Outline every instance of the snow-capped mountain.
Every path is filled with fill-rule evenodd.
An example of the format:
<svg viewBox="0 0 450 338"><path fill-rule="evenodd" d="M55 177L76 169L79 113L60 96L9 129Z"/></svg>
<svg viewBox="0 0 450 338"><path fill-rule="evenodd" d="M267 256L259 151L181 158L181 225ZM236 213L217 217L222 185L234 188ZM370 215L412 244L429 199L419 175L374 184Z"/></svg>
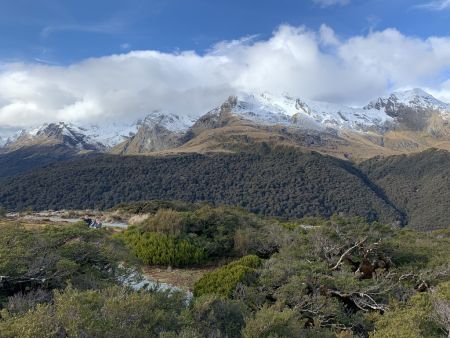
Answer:
<svg viewBox="0 0 450 338"><path fill-rule="evenodd" d="M20 129L9 127L1 128L0 126L0 148L11 142L14 142L20 135L22 131Z"/></svg>
<svg viewBox="0 0 450 338"><path fill-rule="evenodd" d="M287 95L277 96L264 93L260 95L246 94L242 94L230 99L232 107L231 112L244 118L260 123L272 125L279 124L298 128L322 130L327 128L338 129L366 130L373 128L382 128L387 122L392 121L392 117L388 116L385 112L374 108L370 109L356 108L323 102L294 98Z"/></svg>
<svg viewBox="0 0 450 338"><path fill-rule="evenodd" d="M154 111L146 116L144 119L137 122L137 126L148 126L152 127L157 126L165 128L169 131L179 133L184 132L195 123L196 119L186 116L182 116L169 113L163 113L159 111Z"/></svg>
<svg viewBox="0 0 450 338"><path fill-rule="evenodd" d="M115 122L111 121L100 124L86 124L80 125L62 122L45 124L36 128L18 131L14 134L10 127L7 131L0 129L0 147L12 150L29 145L59 143L75 150L108 151L119 153L136 153L157 151L177 147L197 136L205 130L221 128L230 123L239 124L239 120L257 126L270 126L279 125L295 129L319 132L332 130L362 133L370 131L383 135L386 131L403 129L415 131L423 131L434 137L450 135L448 123L450 119L450 105L438 100L421 89L414 89L406 91L395 92L388 96L379 98L362 107L353 107L292 97L288 95L258 94L245 93L232 96L221 105L198 118L155 111L137 121L125 122ZM234 120L229 118L234 116Z"/></svg>
<svg viewBox="0 0 450 338"><path fill-rule="evenodd" d="M396 114L399 109L407 107L412 109L429 110L438 112L443 115L450 115L450 104L441 101L419 88L411 89L411 90L395 92L386 97L381 97L371 102L363 108L370 111L374 109L382 111L391 116Z"/></svg>
<svg viewBox="0 0 450 338"><path fill-rule="evenodd" d="M14 149L29 145L37 145L61 143L73 149L82 150L102 151L105 147L102 143L97 141L89 136L88 130L70 123L60 122L58 123L53 123L45 124L30 130L22 130L17 133L6 142L4 146Z"/></svg>
<svg viewBox="0 0 450 338"><path fill-rule="evenodd" d="M79 125L72 123L61 122L55 123L48 123L26 130L19 130L12 133L11 131L2 133L0 141L0 146L12 150L27 146L34 145L63 144L68 147L76 150L101 151L106 151L122 143L134 138L137 135L156 127L165 130L170 133L181 133L187 130L194 122L191 118L183 117L173 114L166 114L156 111L149 114L141 120L125 123L114 122L101 124L87 124Z"/></svg>
<svg viewBox="0 0 450 338"><path fill-rule="evenodd" d="M185 132L195 123L195 119L185 116L181 116L173 114L166 114L158 111L154 111L142 120L138 121L137 125L138 129L136 133L123 142L116 145L112 150L113 153L124 154L130 154L151 152L164 150L177 147L177 146L181 145L181 139Z"/></svg>

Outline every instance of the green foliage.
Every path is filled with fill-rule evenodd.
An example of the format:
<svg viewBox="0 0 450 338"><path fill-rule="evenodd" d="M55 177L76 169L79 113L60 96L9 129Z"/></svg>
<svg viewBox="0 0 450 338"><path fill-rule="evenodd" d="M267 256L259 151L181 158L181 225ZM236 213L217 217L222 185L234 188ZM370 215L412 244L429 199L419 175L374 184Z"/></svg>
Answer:
<svg viewBox="0 0 450 338"><path fill-rule="evenodd" d="M25 338L66 336L71 337L156 337L165 332L177 332L182 325L182 313L185 309L183 294L149 293L139 293L128 291L126 289L114 287L100 291L79 291L69 288L62 292L56 292L52 304L38 305L35 309L20 315L7 316L6 320L0 321L0 331L2 337L21 337Z"/></svg>
<svg viewBox="0 0 450 338"><path fill-rule="evenodd" d="M348 218L336 215L327 220L308 219L285 221L260 217L238 208L198 206L191 210L176 210L165 206L155 211L142 223L114 235L109 229L91 230L82 223L60 226L32 226L6 221L0 222L0 275L22 280L31 277L46 283L5 291L5 282L0 290L0 337L88 336L105 337L312 337L446 337L448 333L448 310L450 306L450 233L447 228L425 233L383 225L377 222L367 223L362 217ZM187 265L224 260L232 262L203 275L194 286L194 297L190 303L179 292L137 291L115 286L119 262L132 262L131 254L139 256L146 264Z"/></svg>
<svg viewBox="0 0 450 338"><path fill-rule="evenodd" d="M450 281L447 282L439 284L436 291L436 295L438 298L450 303Z"/></svg>
<svg viewBox="0 0 450 338"><path fill-rule="evenodd" d="M133 250L137 256L147 264L180 266L195 265L209 261L214 261L229 257L239 256L246 250L237 244L236 235L239 230L252 228L256 231L269 223L257 216L237 208L202 206L193 211L177 211L170 209L160 209L137 226L131 227L120 236Z"/></svg>
<svg viewBox="0 0 450 338"><path fill-rule="evenodd" d="M194 296L200 296L206 294L215 294L226 297L230 297L239 283L246 284L253 280L255 276L256 269L260 267L262 261L256 256L246 256L236 261L228 264L212 272L206 274L195 284L194 291Z"/></svg>
<svg viewBox="0 0 450 338"><path fill-rule="evenodd" d="M300 337L301 327L302 329L301 323L296 316L295 311L287 309L283 311L278 311L272 308L265 307L256 313L255 318L248 320L243 331L243 337L248 338L271 337L293 337Z"/></svg>
<svg viewBox="0 0 450 338"><path fill-rule="evenodd" d="M78 288L83 289L104 287L115 283L114 278L114 273L118 268L119 261L129 261L130 257L121 243L111 238L111 232L106 229L96 231L88 228L83 224L78 224L59 226L24 226L18 223L8 222L0 225L0 275L13 279L34 279L46 281L40 287L49 289L65 287L69 283ZM21 287L11 287L0 288L0 296L8 296L12 293L21 291ZM0 299L0 304L4 300Z"/></svg>
<svg viewBox="0 0 450 338"><path fill-rule="evenodd" d="M393 203L408 216L408 224L417 229L426 230L449 227L450 223L450 155L448 151L431 149L418 154L395 156L384 158L378 157L362 162L361 167L370 179L381 188Z"/></svg>
<svg viewBox="0 0 450 338"><path fill-rule="evenodd" d="M445 332L443 327L438 324L433 316L433 306L429 294L418 294L414 296L405 304L394 303L389 311L376 322L376 329L370 336L374 338L402 338L443 337Z"/></svg>
<svg viewBox="0 0 450 338"><path fill-rule="evenodd" d="M144 221L140 225L141 231L156 232L177 236L185 232L186 222L186 218L185 213L178 212L171 209L158 209L155 214Z"/></svg>
<svg viewBox="0 0 450 338"><path fill-rule="evenodd" d="M216 205L223 204L240 206L255 213L294 219L309 216L329 217L336 212L362 216L369 220L379 220L387 223L401 220L403 216L375 184L370 181L357 167L348 162L316 153L302 152L288 148L276 148L269 152L242 152L235 154L223 154L209 155L189 154L178 156L125 156L101 155L60 163L22 175L5 179L0 186L0 201L10 210L20 210L31 205L35 210L62 209L110 208L120 203L160 199L194 202L206 201ZM156 207L141 205L136 209L153 211ZM162 207L181 211L176 204Z"/></svg>
<svg viewBox="0 0 450 338"><path fill-rule="evenodd" d="M189 314L190 318L189 324L193 327L197 328L202 337L239 337L242 329L245 323L244 317L246 313L245 307L242 303L220 298L215 295L206 295L195 299L192 309Z"/></svg>
<svg viewBox="0 0 450 338"><path fill-rule="evenodd" d="M150 200L151 201L145 201L130 203L121 203L112 209L115 210L127 213L134 214L146 214L148 213L153 214L162 209L169 209L177 211L193 211L202 206L201 204L197 204L181 201Z"/></svg>
<svg viewBox="0 0 450 338"><path fill-rule="evenodd" d="M331 336L335 333L352 331L354 335L365 336L374 329L375 322L379 317L371 315L378 312L367 307L367 315L358 306L366 303L370 296L370 302L386 307L396 304L406 306L404 302L416 293L415 287L424 280L432 286L440 285L449 279L450 241L442 231L425 234L409 230L399 230L376 223L368 224L361 219L334 217L332 219L306 231L298 227L290 227L290 241L280 242L278 253L273 254L260 269L257 280L240 291L238 298L243 300L247 306L255 311L263 307L273 307L278 319L279 312L297 308L294 318L299 323L307 322L312 327L299 335L312 337ZM358 271L363 261L375 270L365 277ZM428 307L417 316L427 312L427 318L438 318L438 311L433 307ZM333 269L344 252L353 247L337 268ZM421 304L413 301L407 308L420 308ZM259 331L257 327L250 326L246 334ZM430 332L436 328L433 324L423 332ZM390 311L380 318L389 318ZM261 326L270 319L260 320ZM435 333L439 336L443 331L439 329ZM392 328L401 325L401 319ZM437 288L445 290L446 284ZM285 236L281 231L278 236ZM384 323L377 327L382 328Z"/></svg>
<svg viewBox="0 0 450 338"><path fill-rule="evenodd" d="M205 259L205 254L203 250L185 240L178 239L173 236L160 233L152 232L139 233L138 231L132 229L125 232L123 236L125 241L133 250L137 257L141 259L146 264L153 265L157 265L176 266L174 267L201 264Z"/></svg>

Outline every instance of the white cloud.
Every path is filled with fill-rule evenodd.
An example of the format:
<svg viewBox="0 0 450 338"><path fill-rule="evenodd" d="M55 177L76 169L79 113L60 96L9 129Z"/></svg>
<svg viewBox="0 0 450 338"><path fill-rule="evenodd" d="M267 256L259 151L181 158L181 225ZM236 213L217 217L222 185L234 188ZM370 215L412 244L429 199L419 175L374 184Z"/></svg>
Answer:
<svg viewBox="0 0 450 338"><path fill-rule="evenodd" d="M438 11L448 9L450 8L450 0L437 0L439 1L434 1L428 2L418 6L419 8L423 8L431 10L436 10Z"/></svg>
<svg viewBox="0 0 450 338"><path fill-rule="evenodd" d="M424 39L406 36L393 28L340 40L330 27L323 25L318 32L306 28L283 25L278 28L268 40L261 40L254 36L238 40L221 42L203 55L190 51L178 53L163 53L156 51L133 51L123 54L90 59L68 66L37 64L0 64L0 127L11 126L30 126L49 121L76 121L131 120L140 118L150 111L157 110L198 116L221 103L226 97L239 91L272 92L277 93L286 92L298 97L354 104L364 104L376 96L398 87L424 86L443 98L450 98L450 82L438 83L444 73L450 71L450 37L431 37Z"/></svg>
<svg viewBox="0 0 450 338"><path fill-rule="evenodd" d="M322 7L328 7L337 5L344 6L350 3L350 0L313 0L314 3Z"/></svg>
<svg viewBox="0 0 450 338"><path fill-rule="evenodd" d="M124 50L129 50L131 47L132 46L128 43L122 43L120 46L121 49Z"/></svg>
<svg viewBox="0 0 450 338"><path fill-rule="evenodd" d="M333 29L328 26L324 24L322 24L319 30L320 42L326 46L326 45L331 46L336 46L340 43Z"/></svg>

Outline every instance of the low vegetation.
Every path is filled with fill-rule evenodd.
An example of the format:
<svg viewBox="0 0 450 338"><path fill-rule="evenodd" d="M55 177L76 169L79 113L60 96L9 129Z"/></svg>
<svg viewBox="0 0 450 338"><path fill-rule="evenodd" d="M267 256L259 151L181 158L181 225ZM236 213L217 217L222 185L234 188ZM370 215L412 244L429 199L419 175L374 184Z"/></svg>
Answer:
<svg viewBox="0 0 450 338"><path fill-rule="evenodd" d="M132 209L137 206L120 206L129 213L138 210L147 216L138 224L116 235L106 230L90 230L77 225L61 227L47 226L32 229L12 224L1 226L0 255L8 259L1 260L0 274L20 279L37 276L45 265L45 278L53 283L32 285L28 288L2 294L0 328L2 337L217 337L445 337L449 335L450 284L450 229L444 229L423 233L367 221L363 218L349 218L333 216L329 219L307 219L287 221L261 217L236 208L201 205L177 209L166 204L156 209ZM129 264L172 265L217 265L216 269L206 273L195 283L193 300L187 302L185 293L144 290L134 291L117 284L111 274L123 260ZM190 258L188 263L177 256L177 246L187 242L186 253L202 252L202 259ZM167 240L171 241L171 245L157 245Z"/></svg>
<svg viewBox="0 0 450 338"><path fill-rule="evenodd" d="M236 239L239 230L248 229L259 229L266 223L265 219L236 208L224 207L215 208L206 205L189 211L178 211L171 209L161 209L150 215L140 223L130 228L120 235L133 251L144 263L154 265L168 265L177 267L184 266L194 266L206 263L212 263L224 259L238 256L242 253Z"/></svg>
<svg viewBox="0 0 450 338"><path fill-rule="evenodd" d="M194 295L199 296L212 293L227 297L231 297L236 288L240 284L250 284L256 275L256 269L260 267L262 261L256 256L245 256L214 271L206 274L195 284Z"/></svg>

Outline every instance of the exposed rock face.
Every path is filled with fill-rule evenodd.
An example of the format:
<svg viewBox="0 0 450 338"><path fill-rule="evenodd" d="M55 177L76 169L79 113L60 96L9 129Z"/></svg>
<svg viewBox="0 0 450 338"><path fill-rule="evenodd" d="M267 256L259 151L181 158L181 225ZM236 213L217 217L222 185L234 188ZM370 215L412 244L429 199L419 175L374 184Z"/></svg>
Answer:
<svg viewBox="0 0 450 338"><path fill-rule="evenodd" d="M118 145L111 150L112 153L121 154L136 154L154 152L177 147L181 144L180 140L181 134L170 131L164 127L159 125L152 126L146 125L142 125L139 129L136 135L133 136L128 140Z"/></svg>
<svg viewBox="0 0 450 338"><path fill-rule="evenodd" d="M231 95L221 106L212 110L198 119L187 131L182 139L182 143L186 143L200 134L205 131L224 127L230 124L234 121L236 121L236 117L232 113L232 109L236 107L237 103L237 97Z"/></svg>
<svg viewBox="0 0 450 338"><path fill-rule="evenodd" d="M103 151L107 148L102 144L97 142L85 134L83 129L70 124L62 122L58 123L54 123L46 124L34 130L28 132L24 131L20 132L16 137L5 144L6 150L11 151L19 149L24 147L39 146L63 145L70 149L81 151Z"/></svg>
<svg viewBox="0 0 450 338"><path fill-rule="evenodd" d="M407 91L393 93L386 97L381 97L362 107L350 107L342 105L294 98L287 95L255 94L242 94L231 96L218 107L197 118L155 111L146 116L143 120L127 123L107 121L101 125L79 126L63 122L47 124L33 130L23 131L12 136L10 130L0 129L0 153L10 152L24 147L53 145L58 144L79 152L91 151L98 152L110 152L118 154L136 154L168 151L196 152L234 149L239 143L266 142L299 146L339 156L356 152L366 158L377 155L392 155L403 152L419 151L431 147L450 149L450 105L440 101L419 88Z"/></svg>
<svg viewBox="0 0 450 338"><path fill-rule="evenodd" d="M180 146L182 143L181 139L185 131L193 123L188 119L172 114L165 114L158 112L154 112L148 115L144 120L138 122L138 130L136 134L124 142L118 145L111 150L112 153L123 154L136 154L154 152L174 148Z"/></svg>

